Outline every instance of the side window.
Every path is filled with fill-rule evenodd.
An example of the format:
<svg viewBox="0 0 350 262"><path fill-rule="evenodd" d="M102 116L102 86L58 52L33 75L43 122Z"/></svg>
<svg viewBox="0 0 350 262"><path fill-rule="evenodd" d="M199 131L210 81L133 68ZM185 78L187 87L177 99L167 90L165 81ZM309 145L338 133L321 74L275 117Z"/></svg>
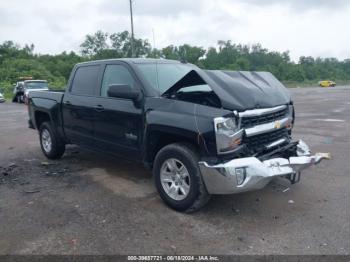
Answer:
<svg viewBox="0 0 350 262"><path fill-rule="evenodd" d="M98 77L100 65L93 65L91 66L84 66L80 67L76 70L71 89L71 93L73 94L82 95L93 95L98 82Z"/></svg>
<svg viewBox="0 0 350 262"><path fill-rule="evenodd" d="M126 85L130 85L133 89L135 86L135 81L133 77L128 70L124 66L120 65L107 65L104 72L102 84L101 89L101 96L106 97L108 96L107 92L110 85L115 84Z"/></svg>

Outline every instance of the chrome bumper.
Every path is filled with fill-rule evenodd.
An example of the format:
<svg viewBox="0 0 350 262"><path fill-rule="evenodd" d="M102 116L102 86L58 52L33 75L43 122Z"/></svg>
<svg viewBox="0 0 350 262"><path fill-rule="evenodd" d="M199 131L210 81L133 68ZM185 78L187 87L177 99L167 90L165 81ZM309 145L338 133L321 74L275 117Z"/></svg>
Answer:
<svg viewBox="0 0 350 262"><path fill-rule="evenodd" d="M209 194L230 194L256 190L263 188L275 177L285 177L297 182L300 175L300 171L310 166L318 163L324 159L330 159L329 154L321 153L311 156L309 148L304 142L300 140L297 146L297 157L283 158L277 158L261 161L254 157L241 158L232 160L228 162L212 166L205 162L199 162L199 166L207 189Z"/></svg>

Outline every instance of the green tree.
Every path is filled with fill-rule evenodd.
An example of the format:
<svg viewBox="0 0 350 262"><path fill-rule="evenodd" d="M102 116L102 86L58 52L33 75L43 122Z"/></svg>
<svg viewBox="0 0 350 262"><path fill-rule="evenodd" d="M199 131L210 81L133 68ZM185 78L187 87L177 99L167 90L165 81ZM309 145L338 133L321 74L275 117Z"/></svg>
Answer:
<svg viewBox="0 0 350 262"><path fill-rule="evenodd" d="M164 48L163 48L161 52L163 57L167 59L180 60L179 54L178 52L178 48L172 45L170 45L168 46Z"/></svg>
<svg viewBox="0 0 350 262"><path fill-rule="evenodd" d="M108 42L107 44L108 37L108 33L105 33L99 30L93 35L86 35L84 42L80 45L81 49L81 52L83 56L90 56L90 57L95 55L102 50L108 48Z"/></svg>
<svg viewBox="0 0 350 262"><path fill-rule="evenodd" d="M185 44L177 46L170 45L161 49L152 48L147 39L135 38L134 43L136 57L149 57L182 60L195 64L204 69L267 71L271 72L279 79L283 81L292 81L296 82L311 81L316 82L323 79L340 80L350 80L350 58L340 62L337 58L325 58L306 56L301 56L297 63L291 61L289 52L275 52L267 49L258 44L251 45L236 44L229 40L219 40L216 46L205 49L201 47ZM131 57L131 34L127 31L109 34L99 30L91 35L87 35L81 45L81 55L73 52L65 52L55 55L46 55L36 54L34 44L28 44L21 46L12 41L5 41L0 44L0 84L6 93L10 94L14 83L22 76L31 76L37 79L47 79L51 87L60 88L65 86L73 67L77 63L94 59L101 59Z"/></svg>
<svg viewBox="0 0 350 262"><path fill-rule="evenodd" d="M124 32L111 34L110 36L111 44L112 49L116 50L120 55L120 57L132 57L131 38L131 34L127 31L122 31ZM134 38L134 53L135 57L144 57L148 56L152 53L152 49L151 46L147 40L140 39Z"/></svg>
<svg viewBox="0 0 350 262"><path fill-rule="evenodd" d="M205 55L206 51L201 47L193 46L186 44L176 47L172 45L166 47L162 49L162 56L167 59L179 60L184 61L195 64L198 64L200 59Z"/></svg>

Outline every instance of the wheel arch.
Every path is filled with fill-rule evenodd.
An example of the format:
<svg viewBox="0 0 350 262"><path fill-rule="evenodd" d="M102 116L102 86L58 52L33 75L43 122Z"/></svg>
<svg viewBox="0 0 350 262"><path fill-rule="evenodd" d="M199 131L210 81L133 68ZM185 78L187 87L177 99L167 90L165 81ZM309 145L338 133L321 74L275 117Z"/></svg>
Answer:
<svg viewBox="0 0 350 262"><path fill-rule="evenodd" d="M51 117L49 113L47 112L43 112L45 111L37 110L39 111L35 111L34 116L34 122L37 130L38 129L39 129L42 123L47 122L51 122Z"/></svg>
<svg viewBox="0 0 350 262"><path fill-rule="evenodd" d="M177 143L185 143L190 145L196 149L200 153L203 148L198 138L198 134L194 132L186 130L173 128L170 129L161 128L155 129L146 132L144 142L145 140L144 147L144 154L143 159L147 166L151 167L156 156L159 151L164 147L170 144Z"/></svg>

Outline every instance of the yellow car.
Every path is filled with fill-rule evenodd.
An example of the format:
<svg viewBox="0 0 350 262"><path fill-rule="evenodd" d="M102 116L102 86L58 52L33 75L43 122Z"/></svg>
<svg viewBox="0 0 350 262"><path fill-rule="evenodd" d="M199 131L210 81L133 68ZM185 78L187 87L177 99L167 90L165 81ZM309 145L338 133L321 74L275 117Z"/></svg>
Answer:
<svg viewBox="0 0 350 262"><path fill-rule="evenodd" d="M321 81L318 83L320 87L335 87L336 85L337 84L333 81L327 80L323 80L325 81Z"/></svg>

